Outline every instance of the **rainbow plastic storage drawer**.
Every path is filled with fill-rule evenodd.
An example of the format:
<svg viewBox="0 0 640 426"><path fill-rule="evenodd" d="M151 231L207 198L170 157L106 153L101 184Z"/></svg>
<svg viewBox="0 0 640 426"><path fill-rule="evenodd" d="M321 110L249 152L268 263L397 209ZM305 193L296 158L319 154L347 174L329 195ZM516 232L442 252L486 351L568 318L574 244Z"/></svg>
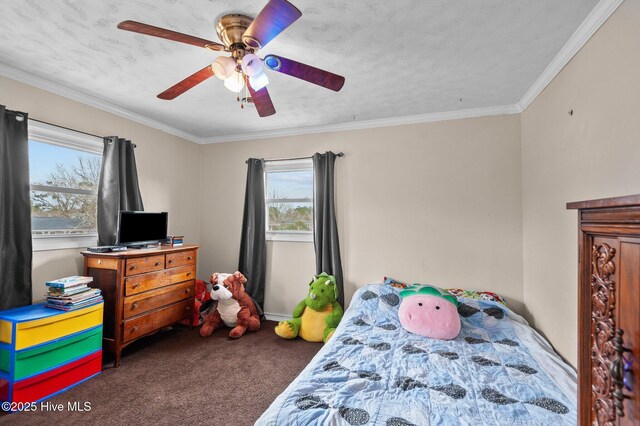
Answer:
<svg viewBox="0 0 640 426"><path fill-rule="evenodd" d="M0 312L0 401L19 402L35 402L40 401L71 387L99 373L102 366L102 330L103 302L76 311L68 312L47 308L42 304L23 307Z"/></svg>

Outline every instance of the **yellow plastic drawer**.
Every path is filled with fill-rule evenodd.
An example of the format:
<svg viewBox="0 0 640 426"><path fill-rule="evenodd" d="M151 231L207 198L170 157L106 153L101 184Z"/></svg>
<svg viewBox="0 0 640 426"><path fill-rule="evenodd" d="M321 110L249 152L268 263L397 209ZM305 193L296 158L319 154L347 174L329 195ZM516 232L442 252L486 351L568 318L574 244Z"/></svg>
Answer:
<svg viewBox="0 0 640 426"><path fill-rule="evenodd" d="M12 324L10 321L4 320L0 320L0 342L10 344L12 341Z"/></svg>
<svg viewBox="0 0 640 426"><path fill-rule="evenodd" d="M3 323L6 321L0 321L0 340L8 343L12 343L12 338L15 339L14 350L19 350L37 345L79 332L102 324L103 316L103 302L75 311L62 313L41 318L19 322L15 326L15 336L11 335L11 327Z"/></svg>

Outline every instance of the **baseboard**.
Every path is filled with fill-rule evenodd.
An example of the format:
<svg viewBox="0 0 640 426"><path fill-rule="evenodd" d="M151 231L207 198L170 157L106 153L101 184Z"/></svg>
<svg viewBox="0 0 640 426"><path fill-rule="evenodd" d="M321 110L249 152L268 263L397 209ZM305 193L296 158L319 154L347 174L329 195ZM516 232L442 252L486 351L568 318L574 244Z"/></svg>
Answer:
<svg viewBox="0 0 640 426"><path fill-rule="evenodd" d="M291 318L291 315L287 315L274 313L270 313L264 312L265 316L267 320L276 321L278 322L281 321L287 320Z"/></svg>

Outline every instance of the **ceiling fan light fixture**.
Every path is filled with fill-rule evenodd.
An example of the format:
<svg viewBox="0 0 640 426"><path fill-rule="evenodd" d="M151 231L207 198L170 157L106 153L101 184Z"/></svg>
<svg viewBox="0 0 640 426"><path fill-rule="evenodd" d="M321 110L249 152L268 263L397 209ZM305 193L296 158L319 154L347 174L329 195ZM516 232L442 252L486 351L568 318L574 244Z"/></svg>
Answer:
<svg viewBox="0 0 640 426"><path fill-rule="evenodd" d="M236 61L232 57L222 56L216 59L211 66L213 72L219 79L224 80L232 76L235 71L236 67Z"/></svg>
<svg viewBox="0 0 640 426"><path fill-rule="evenodd" d="M263 66L262 62L258 56L254 54L246 54L243 58L241 63L241 67L244 73L245 74L250 77L257 75L263 72Z"/></svg>
<svg viewBox="0 0 640 426"><path fill-rule="evenodd" d="M200 84L214 75L224 82L225 87L235 93L241 108L252 102L260 117L267 117L277 113L266 86L270 83L265 71L269 69L337 92L341 90L345 81L344 77L285 57L269 54L262 59L255 55L257 49L263 48L281 33L302 16L302 12L287 0L263 0L267 3L255 17L237 13L226 14L217 18L216 31L222 44L213 41L167 29L131 20L120 22L116 28L147 36L150 36L220 52L226 55L217 58L211 63L156 96L160 99L171 100Z"/></svg>
<svg viewBox="0 0 640 426"><path fill-rule="evenodd" d="M249 82L251 86L255 91L259 91L265 87L269 84L269 80L265 72L261 72L259 73L249 77Z"/></svg>
<svg viewBox="0 0 640 426"><path fill-rule="evenodd" d="M232 75L224 80L224 86L228 89L233 92L238 93L244 88L244 79L242 75L238 71L234 71Z"/></svg>

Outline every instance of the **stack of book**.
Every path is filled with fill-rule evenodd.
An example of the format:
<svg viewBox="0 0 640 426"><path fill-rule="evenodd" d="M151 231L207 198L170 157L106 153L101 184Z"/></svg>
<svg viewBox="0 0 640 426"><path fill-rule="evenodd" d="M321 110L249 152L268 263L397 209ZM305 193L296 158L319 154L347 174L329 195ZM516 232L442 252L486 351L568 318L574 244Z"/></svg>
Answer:
<svg viewBox="0 0 640 426"><path fill-rule="evenodd" d="M184 241L184 236L172 236L171 239L171 244L174 246L182 246Z"/></svg>
<svg viewBox="0 0 640 426"><path fill-rule="evenodd" d="M49 290L47 294L47 307L65 311L72 311L101 302L103 300L100 289L91 288L87 285L93 281L93 277L76 276L72 276L47 282L46 284Z"/></svg>

